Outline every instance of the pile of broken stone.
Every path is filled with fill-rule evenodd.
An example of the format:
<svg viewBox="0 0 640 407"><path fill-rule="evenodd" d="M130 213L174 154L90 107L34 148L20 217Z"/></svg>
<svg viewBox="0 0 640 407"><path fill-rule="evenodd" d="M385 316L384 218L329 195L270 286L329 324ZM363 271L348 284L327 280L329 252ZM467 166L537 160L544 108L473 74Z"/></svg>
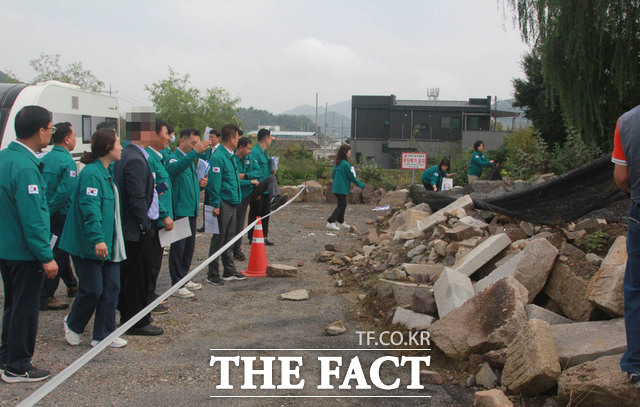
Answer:
<svg viewBox="0 0 640 407"><path fill-rule="evenodd" d="M507 218L488 211L476 211L470 196L464 196L434 214L426 203L415 205L407 201L407 190L389 192L378 205L389 204L392 209L361 235L363 244L361 252L339 257L326 252L318 253L316 260L332 262L329 272L341 283L345 273L361 281L373 281L371 296L394 302L392 322L412 330L428 330L433 344L447 356L458 361L467 361L474 375L466 384L494 388L493 392L531 396L558 390L557 401L563 405L580 400L582 405L633 405L639 396L617 364L626 347L623 314L623 280L626 261L626 238L621 236L616 239L605 258L585 253L571 243L607 223L601 219L587 219L566 225L560 231ZM585 279L579 267L591 267L595 272L590 279Z"/></svg>

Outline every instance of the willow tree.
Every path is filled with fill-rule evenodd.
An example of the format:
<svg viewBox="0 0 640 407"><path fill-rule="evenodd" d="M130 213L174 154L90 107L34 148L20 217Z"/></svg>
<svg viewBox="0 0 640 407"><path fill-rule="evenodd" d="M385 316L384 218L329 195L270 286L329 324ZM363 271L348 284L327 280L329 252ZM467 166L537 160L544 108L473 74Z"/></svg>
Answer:
<svg viewBox="0 0 640 407"><path fill-rule="evenodd" d="M539 51L545 82L552 92L558 96L564 113L573 126L582 131L588 141L595 141L601 144L608 144L611 140L616 120L619 115L640 103L640 0L507 0L525 42Z"/></svg>

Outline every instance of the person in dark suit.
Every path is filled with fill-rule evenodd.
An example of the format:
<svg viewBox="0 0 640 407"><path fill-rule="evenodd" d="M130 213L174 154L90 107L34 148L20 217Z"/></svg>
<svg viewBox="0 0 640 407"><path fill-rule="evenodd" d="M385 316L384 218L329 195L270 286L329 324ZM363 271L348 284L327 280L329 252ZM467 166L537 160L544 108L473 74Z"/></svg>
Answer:
<svg viewBox="0 0 640 407"><path fill-rule="evenodd" d="M121 324L127 322L148 304L147 289L151 276L153 245L153 237L159 213L158 196L154 188L154 181L150 167L147 161L148 154L144 149L150 145L155 129L155 113L134 113L127 115L127 138L130 144L123 149L121 160L117 162L114 168L114 177L120 191L122 206L122 228L125 244L127 259L121 263L121 287L118 306ZM151 324L150 314L147 314L126 333L133 335L151 336L163 334L163 329Z"/></svg>

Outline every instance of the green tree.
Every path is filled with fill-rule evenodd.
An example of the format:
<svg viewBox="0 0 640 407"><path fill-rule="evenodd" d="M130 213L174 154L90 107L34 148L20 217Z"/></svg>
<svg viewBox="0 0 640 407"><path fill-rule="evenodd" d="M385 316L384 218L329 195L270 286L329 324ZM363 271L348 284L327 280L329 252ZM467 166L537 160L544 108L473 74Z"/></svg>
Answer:
<svg viewBox="0 0 640 407"><path fill-rule="evenodd" d="M14 74L10 71L4 72L0 71L0 83L22 83L20 80L16 78Z"/></svg>
<svg viewBox="0 0 640 407"><path fill-rule="evenodd" d="M533 126L539 133L542 138L550 145L563 142L566 137L566 128L558 96L552 94L544 80L542 69L542 63L540 58L535 51L524 56L521 64L527 79L513 79L515 101L513 106L520 107L525 110L525 117L532 121Z"/></svg>
<svg viewBox="0 0 640 407"><path fill-rule="evenodd" d="M75 84L81 87L81 89L88 90L94 92L99 92L104 88L104 83L97 78L90 70L84 69L81 62L73 62L68 64L63 68L60 63L61 54L56 54L50 55L41 53L39 57L30 61L32 68L36 71L36 75L32 81L34 83L50 80L56 80L67 83Z"/></svg>
<svg viewBox="0 0 640 407"><path fill-rule="evenodd" d="M553 93L558 95L562 109L570 123L583 133L587 142L594 141L609 147L617 116L636 105L640 97L640 7L639 0L507 0L521 31L523 39L540 53L544 79Z"/></svg>
<svg viewBox="0 0 640 407"><path fill-rule="evenodd" d="M237 105L241 99L232 98L228 92L222 88L218 87L207 89L203 92L190 85L190 74L180 76L169 66L169 77L151 85L145 85L145 89L149 94L159 117L171 124L178 130L189 127L204 130L206 126L219 128L226 124L242 125L237 116Z"/></svg>

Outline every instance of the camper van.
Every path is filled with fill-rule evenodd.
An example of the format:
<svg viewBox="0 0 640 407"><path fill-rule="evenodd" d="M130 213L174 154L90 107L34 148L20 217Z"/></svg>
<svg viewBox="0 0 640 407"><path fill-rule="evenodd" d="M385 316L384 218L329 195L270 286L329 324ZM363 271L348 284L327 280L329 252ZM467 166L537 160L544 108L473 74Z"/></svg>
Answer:
<svg viewBox="0 0 640 407"><path fill-rule="evenodd" d="M14 124L16 114L24 107L28 105L36 105L41 106L51 111L53 124L61 122L70 122L76 132L77 142L75 150L71 152L74 158L78 160L82 153L90 150L91 138L98 124L104 121L113 121L119 133L119 120L120 114L118 101L115 97L82 90L79 86L55 81L48 81L32 85L0 83L0 149L7 147L11 141L16 139Z"/></svg>

